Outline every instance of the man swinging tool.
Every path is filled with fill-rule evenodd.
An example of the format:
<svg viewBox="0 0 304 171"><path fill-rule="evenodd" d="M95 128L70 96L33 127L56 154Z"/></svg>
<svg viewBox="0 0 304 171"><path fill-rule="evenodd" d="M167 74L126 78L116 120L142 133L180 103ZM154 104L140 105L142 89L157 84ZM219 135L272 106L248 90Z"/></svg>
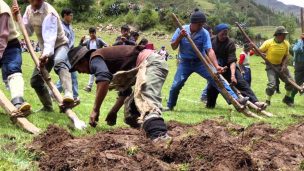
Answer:
<svg viewBox="0 0 304 171"><path fill-rule="evenodd" d="M42 50L42 53L39 59L39 67L41 68L45 67L49 73L54 66L55 73L58 74L64 91L63 106L73 106L74 102L72 88L71 74L70 74L68 69L69 65L67 57L67 54L69 50L68 43L68 39L65 35L63 27L62 28L60 17L55 9L49 4L43 0L29 0L30 4L26 9L25 13L23 17L23 22L27 30L30 35L35 32L38 39L39 44ZM51 97L41 75L39 70L35 67L31 80L31 85L34 89L40 100L43 105L42 111L53 111ZM16 18L19 13L19 9L17 5L13 5L13 13Z"/></svg>
<svg viewBox="0 0 304 171"><path fill-rule="evenodd" d="M228 37L229 27L227 24L222 23L215 27L216 36L212 38L212 47L214 50L218 61L220 66L230 68L226 72L222 74L224 78L237 88L238 88L243 96L249 97L249 101L256 105L258 107L262 109L266 108L267 104L259 101L247 82L245 81L240 72L237 68L236 65L237 58L235 53L236 49L234 42ZM219 92L216 88L209 84L207 90L207 101L206 108L214 108L216 104L217 97Z"/></svg>
<svg viewBox="0 0 304 171"><path fill-rule="evenodd" d="M206 18L205 14L197 9L192 13L191 18L191 25L184 25L182 30L178 28L175 32L171 41L171 45L174 50L179 47L179 58L180 62L177 69L170 91L169 98L167 105L166 111L172 111L176 105L179 93L182 88L184 84L191 74L195 72L206 79L211 84L219 89L219 93L224 91L220 90L208 70L203 64L198 57L190 42L186 37L189 35L194 42L197 47L202 54L206 54L206 51L208 55L217 72L222 73L224 72L224 67L219 66L214 52L212 48L211 41L208 31L202 27L206 22ZM222 80L220 80L224 87L223 89L225 89L233 99L244 105L248 99L248 98L239 99L238 97L229 86L229 85Z"/></svg>
<svg viewBox="0 0 304 171"><path fill-rule="evenodd" d="M20 34L16 29L16 27L11 11L10 7L2 0L0 0L0 63L2 70L2 74L8 81L9 88L11 96L11 102L19 111L27 113L30 111L31 107L23 98L24 92L24 80L23 80L21 67L22 63L21 49L20 44L18 38Z"/></svg>

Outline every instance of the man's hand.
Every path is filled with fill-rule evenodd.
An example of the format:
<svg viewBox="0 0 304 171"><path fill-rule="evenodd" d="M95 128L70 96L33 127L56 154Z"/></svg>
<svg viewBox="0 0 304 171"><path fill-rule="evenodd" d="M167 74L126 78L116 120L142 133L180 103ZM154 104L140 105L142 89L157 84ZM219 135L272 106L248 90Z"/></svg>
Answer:
<svg viewBox="0 0 304 171"><path fill-rule="evenodd" d="M219 74L221 74L225 72L226 68L219 66L217 66L216 69Z"/></svg>
<svg viewBox="0 0 304 171"><path fill-rule="evenodd" d="M287 65L283 64L280 71L282 73L286 72L287 68Z"/></svg>
<svg viewBox="0 0 304 171"><path fill-rule="evenodd" d="M17 17L20 12L20 8L17 4L13 4L12 9L11 9L14 20L17 21Z"/></svg>
<svg viewBox="0 0 304 171"><path fill-rule="evenodd" d="M81 42L85 42L84 41L86 38L86 36L84 36L81 38Z"/></svg>
<svg viewBox="0 0 304 171"><path fill-rule="evenodd" d="M236 85L237 83L237 81L234 75L232 76L231 77L231 83L232 85Z"/></svg>
<svg viewBox="0 0 304 171"><path fill-rule="evenodd" d="M39 67L42 68L43 68L48 61L48 57L44 55L41 55L39 58Z"/></svg>
<svg viewBox="0 0 304 171"><path fill-rule="evenodd" d="M182 29L180 32L179 37L181 37L182 38L187 36L187 33L185 29Z"/></svg>
<svg viewBox="0 0 304 171"><path fill-rule="evenodd" d="M93 110L91 113L90 118L90 122L89 123L92 127L96 127L97 125L98 120L99 122L99 110L98 112Z"/></svg>
<svg viewBox="0 0 304 171"><path fill-rule="evenodd" d="M121 37L121 41L124 42L128 41L127 40L127 38L125 37Z"/></svg>

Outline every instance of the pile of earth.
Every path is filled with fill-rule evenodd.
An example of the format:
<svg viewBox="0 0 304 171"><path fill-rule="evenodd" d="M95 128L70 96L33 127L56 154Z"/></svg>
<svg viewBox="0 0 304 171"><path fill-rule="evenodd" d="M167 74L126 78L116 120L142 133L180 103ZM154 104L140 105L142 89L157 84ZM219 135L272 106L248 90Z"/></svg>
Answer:
<svg viewBox="0 0 304 171"><path fill-rule="evenodd" d="M95 135L83 137L74 137L67 131L62 128L52 125L42 134L35 138L31 146L39 155L38 161L40 170L151 170L216 170L221 171L225 170L229 171L240 170L299 170L303 169L304 153L304 124L300 124L292 126L283 131L273 128L268 124L262 123L254 124L246 128L220 120L208 120L196 125L187 125L174 122L168 122L169 134L174 137L173 142L166 148L159 148L146 139L141 131L129 128L97 133Z"/></svg>

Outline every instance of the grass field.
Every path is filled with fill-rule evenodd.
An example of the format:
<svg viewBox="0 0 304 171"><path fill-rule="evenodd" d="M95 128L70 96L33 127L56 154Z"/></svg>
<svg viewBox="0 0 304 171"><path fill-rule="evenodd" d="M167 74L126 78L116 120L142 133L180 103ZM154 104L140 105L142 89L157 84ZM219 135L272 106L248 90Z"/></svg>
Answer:
<svg viewBox="0 0 304 171"><path fill-rule="evenodd" d="M205 80L196 74L193 74L186 83L179 96L178 104L173 112L164 113L163 115L166 121L175 120L180 122L193 124L198 123L204 120L221 117L229 121L245 126L262 121L256 119L246 117L234 110L232 106L228 106L224 101L222 97L219 98L217 107L213 110L206 109L200 101L200 94L206 83ZM5 114L3 110L0 110L0 170L37 170L37 164L34 160L39 156L26 150L26 146L31 142L33 136L24 132L11 123L10 119ZM304 115L304 98L300 96L296 96L295 108L289 108L281 102L285 92L283 83L281 87L282 94L276 94L272 100L272 105L268 110L276 115L272 118L267 118L263 121L270 123L275 127L283 129L292 124L301 122L291 115ZM101 116L99 124L96 129L88 127L85 131L70 131L77 136L83 136L110 129L114 129L118 127L127 127L123 122L123 110L120 111L118 121L115 127L106 126L104 121L105 117L116 97L117 92L109 92L101 108ZM70 122L64 114L58 112L58 107L54 104L56 112L50 113L34 113L28 117L30 121L43 130L45 130L49 124L55 124L68 129ZM81 105L73 109L84 122L88 122L89 115L94 102L95 92L87 93L81 89L87 84L89 75L79 75L79 89L81 101ZM252 88L260 100L264 101L265 97L264 92L267 80L265 70L261 59L254 56L251 60L253 79ZM32 105L34 111L42 107L34 91L30 86L29 81L33 67L33 63L28 53L23 53L23 72L26 86L25 93L25 97ZM168 62L170 70L168 77L164 85L162 94L163 98L163 103L165 106L169 91L176 69L176 60L171 58ZM157 48L163 45L169 46L169 40L155 38L151 38L151 40ZM110 35L105 33L100 35L110 44L114 42L115 34ZM77 41L87 32L83 30L77 31ZM5 86L1 82L0 87L9 98L9 92L5 90ZM53 81L57 81L57 76L52 72ZM173 57L177 53L169 50ZM292 68L289 69L293 72Z"/></svg>

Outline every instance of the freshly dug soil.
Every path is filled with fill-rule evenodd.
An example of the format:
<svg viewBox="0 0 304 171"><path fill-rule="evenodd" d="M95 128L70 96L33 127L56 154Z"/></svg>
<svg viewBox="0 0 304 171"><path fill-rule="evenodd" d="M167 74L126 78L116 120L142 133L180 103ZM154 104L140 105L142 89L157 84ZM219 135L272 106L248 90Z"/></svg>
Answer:
<svg viewBox="0 0 304 171"><path fill-rule="evenodd" d="M208 120L196 125L187 125L174 122L168 122L169 134L174 137L172 144L167 148L160 148L152 144L141 131L129 128L97 133L96 135L83 137L74 137L62 128L52 125L42 134L35 138L31 147L35 147L34 150L40 154L38 161L40 170L81 170L83 171L100 170L191 170L195 171L200 170L234 171L237 170L245 171L264 170L300 170L300 165L304 158L304 124L294 125L283 131L272 128L270 125L262 123L254 124L246 128L220 120Z"/></svg>

